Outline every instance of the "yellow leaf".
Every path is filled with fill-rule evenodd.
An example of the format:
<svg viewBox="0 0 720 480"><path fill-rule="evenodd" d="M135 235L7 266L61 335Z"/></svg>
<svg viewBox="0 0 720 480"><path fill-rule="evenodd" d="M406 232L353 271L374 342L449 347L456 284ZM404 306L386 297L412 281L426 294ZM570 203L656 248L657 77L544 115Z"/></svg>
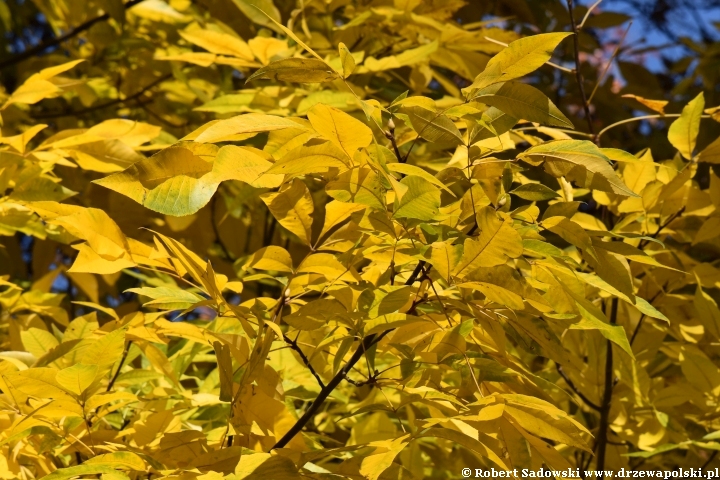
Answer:
<svg viewBox="0 0 720 480"><path fill-rule="evenodd" d="M348 78L353 72L356 66L356 62L349 50L343 42L340 42L338 48L341 63L342 67L343 78Z"/></svg>
<svg viewBox="0 0 720 480"><path fill-rule="evenodd" d="M265 114L251 113L237 116L217 122L202 132L194 141L204 143L211 143L221 141L226 137L233 135L252 133L266 132L288 128L302 128L302 124L293 121L289 119Z"/></svg>
<svg viewBox="0 0 720 480"><path fill-rule="evenodd" d="M396 456L404 449L407 444L408 435L403 436L389 441L383 441L371 442L368 446L375 447L374 452L362 459L360 467L360 472L367 480L377 480L380 476L393 462Z"/></svg>
<svg viewBox="0 0 720 480"><path fill-rule="evenodd" d="M491 267L506 263L509 258L516 258L523 254L523 246L522 239L518 233L512 226L512 220L495 212L491 207L485 207L478 212L477 219L480 234L478 238L469 238L465 240L463 256L453 274L458 275L466 270L471 271L480 267Z"/></svg>
<svg viewBox="0 0 720 480"><path fill-rule="evenodd" d="M219 341L215 341L213 344L216 356L220 381L220 390L219 399L222 401L228 401L232 400L233 394L233 375L232 360L230 354L230 347L227 345Z"/></svg>
<svg viewBox="0 0 720 480"><path fill-rule="evenodd" d="M308 118L313 128L325 138L329 140L347 154L351 161L354 157L355 153L358 149L368 147L373 139L373 134L369 127L362 122L342 111L319 103L308 112Z"/></svg>
<svg viewBox="0 0 720 480"><path fill-rule="evenodd" d="M341 202L334 200L326 204L325 214L325 218L322 230L318 238L320 239L333 228L343 222L355 212L365 209L365 205Z"/></svg>
<svg viewBox="0 0 720 480"><path fill-rule="evenodd" d="M277 60L258 70L247 79L246 83L260 79L272 80L282 82L311 83L319 83L330 82L338 78L338 74L328 65L324 61L312 58L288 58Z"/></svg>
<svg viewBox="0 0 720 480"><path fill-rule="evenodd" d="M56 382L69 392L79 396L94 382L98 369L98 365L87 365L79 363L59 371L55 377Z"/></svg>
<svg viewBox="0 0 720 480"><path fill-rule="evenodd" d="M179 34L186 40L207 50L212 53L223 55L228 55L241 58L250 62L254 61L254 56L248 44L238 37L225 33L216 31L201 29L180 31Z"/></svg>
<svg viewBox="0 0 720 480"><path fill-rule="evenodd" d="M643 97L631 94L625 94L621 96L624 98L630 98L635 100L651 110L663 115L665 114L664 109L669 102L664 100L654 100L643 98Z"/></svg>
<svg viewBox="0 0 720 480"><path fill-rule="evenodd" d="M519 78L532 72L541 66L549 60L558 44L572 33L558 32L530 36L513 41L504 49L490 60L481 74L477 76L472 85L463 90L469 92L486 87L490 85Z"/></svg>
<svg viewBox="0 0 720 480"><path fill-rule="evenodd" d="M107 465L111 465L117 468L127 470L142 471L146 471L146 464L140 456L132 452L120 451L98 455L87 460L83 465L93 465L98 464Z"/></svg>
<svg viewBox="0 0 720 480"><path fill-rule="evenodd" d="M292 259L289 253L284 248L277 246L267 246L255 252L248 263L246 267L262 270L267 270L283 272L292 272L293 270Z"/></svg>
<svg viewBox="0 0 720 480"><path fill-rule="evenodd" d="M213 176L215 181L238 180L246 183L256 188L275 188L281 185L284 177L281 173L273 170L277 164L273 165L267 158L267 154L259 150L249 147L241 147L228 145L221 148L217 155L213 167Z"/></svg>
<svg viewBox="0 0 720 480"><path fill-rule="evenodd" d="M298 480L302 479L295 464L287 457L265 453L243 454L235 470L235 474L238 480L264 480L268 479L279 480Z"/></svg>
<svg viewBox="0 0 720 480"><path fill-rule="evenodd" d="M46 98L53 98L59 96L63 90L48 80L84 61L85 60L76 60L57 66L44 69L28 78L21 86L16 89L0 110L3 110L13 103L30 104L34 104Z"/></svg>
<svg viewBox="0 0 720 480"><path fill-rule="evenodd" d="M32 327L27 330L20 332L23 346L30 353L39 358L59 344L58 340L53 336L50 332L33 327Z"/></svg>
<svg viewBox="0 0 720 480"><path fill-rule="evenodd" d="M700 94L691 101L684 107L680 117L671 124L668 133L668 139L673 146L679 151L684 158L691 160L695 149L700 125L701 117L705 104L704 95L702 91Z"/></svg>
<svg viewBox="0 0 720 480"><path fill-rule="evenodd" d="M314 210L314 206L312 198L308 189L304 182L298 179L294 179L290 184L286 184L278 193L268 193L264 194L260 197L275 218L281 225L294 234L304 243L309 246L311 238L312 214Z"/></svg>

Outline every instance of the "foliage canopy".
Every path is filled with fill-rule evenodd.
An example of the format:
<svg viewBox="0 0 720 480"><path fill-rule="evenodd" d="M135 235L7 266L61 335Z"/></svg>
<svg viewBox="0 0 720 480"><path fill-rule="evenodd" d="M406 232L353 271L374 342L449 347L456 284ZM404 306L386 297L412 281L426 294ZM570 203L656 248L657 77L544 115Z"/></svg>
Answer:
<svg viewBox="0 0 720 480"><path fill-rule="evenodd" d="M629 58L636 53L619 39L607 46L608 32L629 20L621 14L552 0L479 4L457 0L224 0L44 1L0 3L7 39L32 26L41 12L54 37L3 60L2 133L0 140L0 478L104 478L261 479L338 478L377 480L460 477L460 468L658 468L718 466L720 370L719 174L718 45L692 44L688 54L657 77ZM588 52L610 53L600 64Z"/></svg>

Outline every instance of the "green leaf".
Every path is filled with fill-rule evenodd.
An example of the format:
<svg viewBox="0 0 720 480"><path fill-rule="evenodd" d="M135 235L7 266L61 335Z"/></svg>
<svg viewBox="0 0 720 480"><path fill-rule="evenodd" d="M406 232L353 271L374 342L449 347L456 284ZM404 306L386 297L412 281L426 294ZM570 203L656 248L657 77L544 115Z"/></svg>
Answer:
<svg viewBox="0 0 720 480"><path fill-rule="evenodd" d="M542 184L529 183L516 188L509 192L523 199L533 201L541 201L561 197L557 192Z"/></svg>
<svg viewBox="0 0 720 480"><path fill-rule="evenodd" d="M272 21L278 22L282 19L279 10L275 6L272 0L232 0L232 1L248 19L257 24L270 28L274 30L278 30L275 23Z"/></svg>
<svg viewBox="0 0 720 480"><path fill-rule="evenodd" d="M405 163L399 163L390 163L386 164L389 171L400 173L407 176L418 176L438 187L441 188L451 194L453 194L451 190L444 184L434 176L425 170L419 167Z"/></svg>
<svg viewBox="0 0 720 480"><path fill-rule="evenodd" d="M507 82L492 85L479 90L473 95L472 99L494 107L513 117L552 126L573 128L573 124L544 94L534 87L526 84L514 82Z"/></svg>
<svg viewBox="0 0 720 480"><path fill-rule="evenodd" d="M149 158L139 161L123 171L95 181L99 185L127 196L144 206L157 212L177 216L189 215L196 212L209 202L219 183L210 174L214 164L204 160L186 148L178 147L171 147L161 151Z"/></svg>
<svg viewBox="0 0 720 480"><path fill-rule="evenodd" d="M43 477L43 479L50 480L68 480L82 475L103 474L108 474L112 475L116 473L113 464L83 464L80 465L58 469L48 475Z"/></svg>
<svg viewBox="0 0 720 480"><path fill-rule="evenodd" d="M348 78L353 72L356 66L356 62L349 50L343 42L340 42L338 48L343 74L343 78Z"/></svg>
<svg viewBox="0 0 720 480"><path fill-rule="evenodd" d="M287 58L285 59L277 60L258 70L247 79L246 83L256 80L263 79L284 82L307 83L319 83L330 82L340 77L339 75L323 61L315 58Z"/></svg>
<svg viewBox="0 0 720 480"><path fill-rule="evenodd" d="M698 156L698 161L703 162L714 164L720 164L720 137L719 137L706 147Z"/></svg>
<svg viewBox="0 0 720 480"><path fill-rule="evenodd" d="M623 350L634 360L633 352L624 329L622 326L610 324L605 316L595 305L583 298L581 298L574 294L571 294L575 299L576 304L581 316L581 321L569 325L569 329L589 330L587 329L596 330L606 338L617 345Z"/></svg>
<svg viewBox="0 0 720 480"><path fill-rule="evenodd" d="M438 209L440 205L441 197L440 191L432 184L423 178L415 176L410 176L402 179L400 183L404 185L408 188L401 198L396 201L393 217L398 218L410 218L422 220L431 220L439 213Z"/></svg>
<svg viewBox="0 0 720 480"><path fill-rule="evenodd" d="M583 140L558 140L546 142L530 148L518 155L518 158L534 165L544 162L545 171L557 178L563 176L569 180L574 181L584 187L613 193L625 196L638 197L635 193L624 184L612 167L608 159L596 145L589 141Z"/></svg>
<svg viewBox="0 0 720 480"><path fill-rule="evenodd" d="M519 78L532 72L548 61L559 43L571 34L567 32L558 32L529 36L512 42L504 49L490 60L482 73L477 76L472 85L463 89L464 93L472 95L475 90L484 88L490 85Z"/></svg>
<svg viewBox="0 0 720 480"><path fill-rule="evenodd" d="M312 221L312 214L314 210L313 200L308 189L304 182L298 179L294 179L291 183L287 184L277 193L268 193L264 194L260 197L275 218L281 225L294 234L305 244L310 244Z"/></svg>
<svg viewBox="0 0 720 480"><path fill-rule="evenodd" d="M702 115L705 103L703 91L684 107L680 117L671 124L668 133L668 139L673 146L680 152L683 157L689 160L692 159L693 153L695 149Z"/></svg>
<svg viewBox="0 0 720 480"><path fill-rule="evenodd" d="M146 471L146 464L140 456L132 452L120 451L110 453L101 454L87 460L83 465L113 465L115 468L136 471Z"/></svg>
<svg viewBox="0 0 720 480"><path fill-rule="evenodd" d="M453 122L445 115L439 112L429 110L420 106L408 106L401 109L402 113L408 115L413 127L419 136L429 141L444 144L457 144L462 143L462 135Z"/></svg>
<svg viewBox="0 0 720 480"><path fill-rule="evenodd" d="M485 207L477 213L476 219L480 232L479 238L467 238L464 243L464 251L462 259L455 270L454 275L458 275L467 269L468 273L480 267L491 267L505 263L511 258L516 258L523 254L523 245L521 235L512 227L513 221L509 217L496 213L492 207Z"/></svg>
<svg viewBox="0 0 720 480"><path fill-rule="evenodd" d="M98 369L98 365L86 365L79 363L59 371L56 375L56 382L69 392L79 396L94 382Z"/></svg>
<svg viewBox="0 0 720 480"><path fill-rule="evenodd" d="M342 202L348 202L366 205L374 209L385 210L384 192L382 186L376 173L367 167L360 167L342 173L335 179L329 182L326 187L327 193L333 198Z"/></svg>

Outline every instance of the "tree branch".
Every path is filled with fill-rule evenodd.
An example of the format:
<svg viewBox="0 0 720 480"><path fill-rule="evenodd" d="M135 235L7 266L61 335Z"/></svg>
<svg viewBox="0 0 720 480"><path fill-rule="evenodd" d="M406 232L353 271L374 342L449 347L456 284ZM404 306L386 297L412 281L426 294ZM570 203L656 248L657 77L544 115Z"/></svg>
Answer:
<svg viewBox="0 0 720 480"><path fill-rule="evenodd" d="M606 343L607 347L604 382L604 390L600 413L600 417L597 438L597 459L596 470L601 472L600 476L601 480L604 476L605 459L608 440L609 414L611 406L613 385L613 359L612 342L608 339ZM610 324L615 325L617 320L618 299L614 297L611 301Z"/></svg>
<svg viewBox="0 0 720 480"><path fill-rule="evenodd" d="M682 208L668 218L663 224L659 226L655 233L651 235L651 238L657 238L664 229L684 212L685 206L682 207ZM641 249L648 244L651 240L642 239L639 244L639 248Z"/></svg>
<svg viewBox="0 0 720 480"><path fill-rule="evenodd" d="M592 116L590 111L588 102L584 87L582 74L580 70L579 47L579 29L575 21L574 17L573 0L567 0L572 31L574 33L573 37L574 43L575 73L581 97L583 107L589 131L595 137L595 132L592 120Z"/></svg>
<svg viewBox="0 0 720 480"><path fill-rule="evenodd" d="M573 392L581 398L583 402L591 408L597 411L601 411L601 407L596 404L590 400L583 394L578 390L574 384L565 373L562 368L560 364L556 363L556 368L558 372Z"/></svg>
<svg viewBox="0 0 720 480"><path fill-rule="evenodd" d="M305 412L290 429L271 449L283 448L293 439L316 414L326 399L345 378L350 371L363 355L368 350L374 345L380 342L391 330L387 330L379 334L373 334L363 338L360 344L346 364L339 370L328 384L324 387L316 398ZM422 271L426 263L425 261L420 261L411 275L405 283L405 285L411 285L415 282Z"/></svg>
<svg viewBox="0 0 720 480"><path fill-rule="evenodd" d="M388 131L384 132L385 136L390 140L396 157L400 163L404 163L404 159L400 153L396 140L395 135L395 126L394 122L391 117L388 123Z"/></svg>
<svg viewBox="0 0 720 480"><path fill-rule="evenodd" d="M233 256L222 240L216 220L217 200L217 194L212 197L211 204L211 223L215 237L216 242L220 247L223 253L227 259L231 262L235 260L234 255Z"/></svg>
<svg viewBox="0 0 720 480"><path fill-rule="evenodd" d="M293 340L289 338L286 334L283 334L283 338L292 350L296 351L305 365L316 379L321 388L326 388L326 386L319 375L311 364L308 358L304 353L297 343L297 340Z"/></svg>
<svg viewBox="0 0 720 480"><path fill-rule="evenodd" d="M109 392L112 388L120 373L121 369L127 358L130 348L132 344L132 339L126 343L122 356L120 360L117 368L106 389L106 392Z"/></svg>
<svg viewBox="0 0 720 480"><path fill-rule="evenodd" d="M631 348L633 344L633 343L637 336L642 326L643 322L646 317L647 316L643 313L642 313L637 325L631 337L630 342L629 341ZM659 297L660 293L665 293L661 290L651 299L647 302L651 304Z"/></svg>
<svg viewBox="0 0 720 480"><path fill-rule="evenodd" d="M95 23L108 20L110 17L109 12L91 19L79 25L65 34L51 40L46 41L13 56L0 63L0 70L21 62L31 57L37 56L47 49L58 45L76 36L92 27ZM145 0L131 0L123 5L126 10L140 3Z"/></svg>
<svg viewBox="0 0 720 480"><path fill-rule="evenodd" d="M74 111L33 115L32 118L37 119L57 118L67 116L78 116L104 109L115 105L122 104L132 101L140 97L149 90L153 88L162 82L172 77L172 74L167 74L158 78L135 93L123 99L119 98L106 103Z"/></svg>

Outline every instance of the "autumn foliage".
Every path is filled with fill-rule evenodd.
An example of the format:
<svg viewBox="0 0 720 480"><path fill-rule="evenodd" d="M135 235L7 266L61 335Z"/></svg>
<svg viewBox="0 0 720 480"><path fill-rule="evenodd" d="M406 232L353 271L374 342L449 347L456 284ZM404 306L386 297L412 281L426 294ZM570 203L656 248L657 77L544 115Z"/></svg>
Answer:
<svg viewBox="0 0 720 480"><path fill-rule="evenodd" d="M462 469L663 469L719 466L720 301L720 138L717 83L718 44L695 48L664 76L654 76L637 62L625 61L626 45L608 34L628 20L621 14L559 2L465 2L457 0L232 0L38 1L0 3L7 32L30 26L40 11L55 33L37 48L2 53L0 159L0 478L204 479L458 479ZM599 63L588 52L608 52Z"/></svg>

